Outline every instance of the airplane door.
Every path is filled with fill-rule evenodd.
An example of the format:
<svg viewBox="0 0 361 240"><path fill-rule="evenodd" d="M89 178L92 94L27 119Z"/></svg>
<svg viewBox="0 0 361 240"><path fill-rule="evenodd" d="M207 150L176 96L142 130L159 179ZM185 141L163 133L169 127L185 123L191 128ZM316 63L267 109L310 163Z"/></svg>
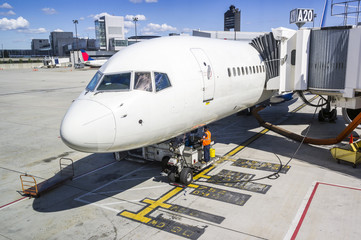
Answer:
<svg viewBox="0 0 361 240"><path fill-rule="evenodd" d="M215 83L212 65L208 57L204 51L202 49L198 48L192 48L194 49L190 49L192 53L196 59L200 68L203 80L203 100L204 102L213 100L214 96L215 87Z"/></svg>

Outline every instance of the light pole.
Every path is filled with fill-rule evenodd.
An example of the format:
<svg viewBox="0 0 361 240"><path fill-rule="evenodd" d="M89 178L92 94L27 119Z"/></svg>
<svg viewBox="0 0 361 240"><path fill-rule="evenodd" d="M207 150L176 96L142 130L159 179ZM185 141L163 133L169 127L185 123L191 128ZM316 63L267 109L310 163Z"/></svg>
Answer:
<svg viewBox="0 0 361 240"><path fill-rule="evenodd" d="M73 20L73 22L75 25L76 40L76 48L77 52L78 64L80 62L78 48L78 43L77 32L77 28L78 20Z"/></svg>
<svg viewBox="0 0 361 240"><path fill-rule="evenodd" d="M136 26L138 19L138 17L133 17L133 20L135 25L135 29L136 43L137 41L137 26L136 28L137 24Z"/></svg>

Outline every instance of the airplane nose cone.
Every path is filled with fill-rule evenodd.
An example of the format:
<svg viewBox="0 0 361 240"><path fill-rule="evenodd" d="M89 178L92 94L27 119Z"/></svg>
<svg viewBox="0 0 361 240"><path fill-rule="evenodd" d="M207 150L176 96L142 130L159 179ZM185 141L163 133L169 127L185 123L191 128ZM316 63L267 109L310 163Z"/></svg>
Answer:
<svg viewBox="0 0 361 240"><path fill-rule="evenodd" d="M77 100L71 105L62 122L60 130L60 134L63 141L66 145L73 149L84 152L105 152L114 144L116 127L114 114L110 109L97 102L89 100Z"/></svg>

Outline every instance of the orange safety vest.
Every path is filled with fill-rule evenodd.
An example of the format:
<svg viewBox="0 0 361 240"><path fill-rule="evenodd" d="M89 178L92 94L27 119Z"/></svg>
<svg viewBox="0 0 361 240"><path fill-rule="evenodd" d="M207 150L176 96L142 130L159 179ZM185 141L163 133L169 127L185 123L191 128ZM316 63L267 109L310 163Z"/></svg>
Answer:
<svg viewBox="0 0 361 240"><path fill-rule="evenodd" d="M209 130L208 129L205 133L206 136L203 136L203 142L202 140L203 146L205 146L210 145L211 143L211 134Z"/></svg>

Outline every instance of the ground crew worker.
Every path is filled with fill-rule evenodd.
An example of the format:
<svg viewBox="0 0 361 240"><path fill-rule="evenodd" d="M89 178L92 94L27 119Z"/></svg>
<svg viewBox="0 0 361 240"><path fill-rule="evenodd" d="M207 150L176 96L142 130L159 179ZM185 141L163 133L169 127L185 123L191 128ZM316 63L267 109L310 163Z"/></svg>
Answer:
<svg viewBox="0 0 361 240"><path fill-rule="evenodd" d="M207 126L204 126L204 132L202 140L203 149L204 153L204 160L206 163L210 161L210 150L211 138L211 134Z"/></svg>

